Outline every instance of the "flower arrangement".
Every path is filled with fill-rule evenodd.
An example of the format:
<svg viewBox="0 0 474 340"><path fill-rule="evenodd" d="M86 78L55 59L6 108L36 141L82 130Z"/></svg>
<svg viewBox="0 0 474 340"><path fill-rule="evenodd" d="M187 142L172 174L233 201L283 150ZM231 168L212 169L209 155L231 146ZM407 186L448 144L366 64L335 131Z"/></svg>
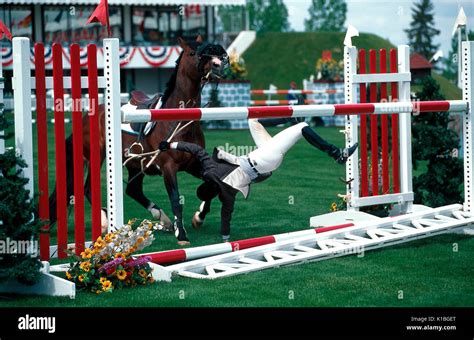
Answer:
<svg viewBox="0 0 474 340"><path fill-rule="evenodd" d="M344 210L346 210L347 206L347 203L349 199L349 196L347 195L338 194L338 200L333 202L332 203L330 207L330 212L334 212Z"/></svg>
<svg viewBox="0 0 474 340"><path fill-rule="evenodd" d="M226 79L239 80L244 80L247 75L247 71L244 59L239 56L234 50L229 56L229 66L227 69L225 77Z"/></svg>
<svg viewBox="0 0 474 340"><path fill-rule="evenodd" d="M342 79L343 73L343 63L341 62L338 63L337 61L331 58L319 58L316 63L316 72L318 76L317 79L320 80L338 80Z"/></svg>
<svg viewBox="0 0 474 340"><path fill-rule="evenodd" d="M76 283L78 289L87 289L97 294L106 293L111 293L114 289L123 287L149 284L154 282L152 275L152 269L148 264L150 257L143 257L133 258L132 254L137 251L141 250L149 245L153 242L154 238L152 231L159 227L147 220L142 221L135 230L133 227L136 221L132 220L126 225L116 231L108 233L103 237L98 237L91 247L87 248L81 253L76 262L71 263L70 268L66 273L66 278Z"/></svg>

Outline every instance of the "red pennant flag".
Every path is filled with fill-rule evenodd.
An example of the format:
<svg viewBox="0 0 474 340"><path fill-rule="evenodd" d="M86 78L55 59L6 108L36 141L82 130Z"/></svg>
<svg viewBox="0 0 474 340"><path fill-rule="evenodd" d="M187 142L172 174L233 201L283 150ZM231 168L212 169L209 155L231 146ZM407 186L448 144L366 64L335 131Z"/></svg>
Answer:
<svg viewBox="0 0 474 340"><path fill-rule="evenodd" d="M101 0L99 4L94 11L86 23L86 25L94 22L98 22L102 25L106 25L108 34L109 38L111 36L111 32L109 22L109 17L108 4L107 0Z"/></svg>
<svg viewBox="0 0 474 340"><path fill-rule="evenodd" d="M12 40L12 35L11 33L5 24L0 20L0 40L3 39L3 35L6 34L4 35L8 38L6 39Z"/></svg>

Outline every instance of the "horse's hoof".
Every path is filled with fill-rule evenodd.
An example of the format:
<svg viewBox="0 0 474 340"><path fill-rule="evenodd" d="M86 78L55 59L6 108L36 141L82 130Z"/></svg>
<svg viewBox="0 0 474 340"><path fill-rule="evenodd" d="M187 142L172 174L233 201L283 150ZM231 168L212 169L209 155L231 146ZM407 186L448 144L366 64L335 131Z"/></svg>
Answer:
<svg viewBox="0 0 474 340"><path fill-rule="evenodd" d="M159 224L163 226L163 230L166 231L173 231L173 225L170 219L169 218L162 209L160 209L152 208L150 211L153 217L159 221Z"/></svg>
<svg viewBox="0 0 474 340"><path fill-rule="evenodd" d="M175 230L175 236L177 239L177 241L178 245L183 246L189 245L190 243L188 239L186 233L186 231L183 226L181 229L176 226L174 226Z"/></svg>
<svg viewBox="0 0 474 340"><path fill-rule="evenodd" d="M196 211L192 219L192 225L195 230L200 230L204 222L199 216L200 211Z"/></svg>
<svg viewBox="0 0 474 340"><path fill-rule="evenodd" d="M172 227L173 225L170 219L164 212L161 208L160 211L160 220L161 224L165 227L166 230L170 230L174 229Z"/></svg>

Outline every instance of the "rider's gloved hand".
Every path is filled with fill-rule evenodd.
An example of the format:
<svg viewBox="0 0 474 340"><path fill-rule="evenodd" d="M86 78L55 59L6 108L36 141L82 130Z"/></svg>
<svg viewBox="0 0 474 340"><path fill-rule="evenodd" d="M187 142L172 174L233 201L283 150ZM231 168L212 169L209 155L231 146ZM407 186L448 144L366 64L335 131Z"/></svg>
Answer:
<svg viewBox="0 0 474 340"><path fill-rule="evenodd" d="M167 141L163 141L161 142L160 142L159 146L159 150L164 151L169 150L170 148L170 143Z"/></svg>

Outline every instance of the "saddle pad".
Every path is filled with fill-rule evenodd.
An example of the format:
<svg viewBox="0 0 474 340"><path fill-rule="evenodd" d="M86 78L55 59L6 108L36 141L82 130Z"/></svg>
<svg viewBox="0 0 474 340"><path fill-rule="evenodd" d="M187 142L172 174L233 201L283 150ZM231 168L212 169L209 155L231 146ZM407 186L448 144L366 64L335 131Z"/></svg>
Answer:
<svg viewBox="0 0 474 340"><path fill-rule="evenodd" d="M134 131L129 123L122 123L121 126L121 130L126 133L136 135L138 136L138 132ZM147 122L145 127L144 130L144 135L147 136L150 132L156 123L157 122ZM135 110L138 108L134 105L133 105L129 102L121 107L123 108L121 109L125 108L128 110ZM160 98L155 108L156 109L162 108L161 107L162 103L161 98Z"/></svg>

